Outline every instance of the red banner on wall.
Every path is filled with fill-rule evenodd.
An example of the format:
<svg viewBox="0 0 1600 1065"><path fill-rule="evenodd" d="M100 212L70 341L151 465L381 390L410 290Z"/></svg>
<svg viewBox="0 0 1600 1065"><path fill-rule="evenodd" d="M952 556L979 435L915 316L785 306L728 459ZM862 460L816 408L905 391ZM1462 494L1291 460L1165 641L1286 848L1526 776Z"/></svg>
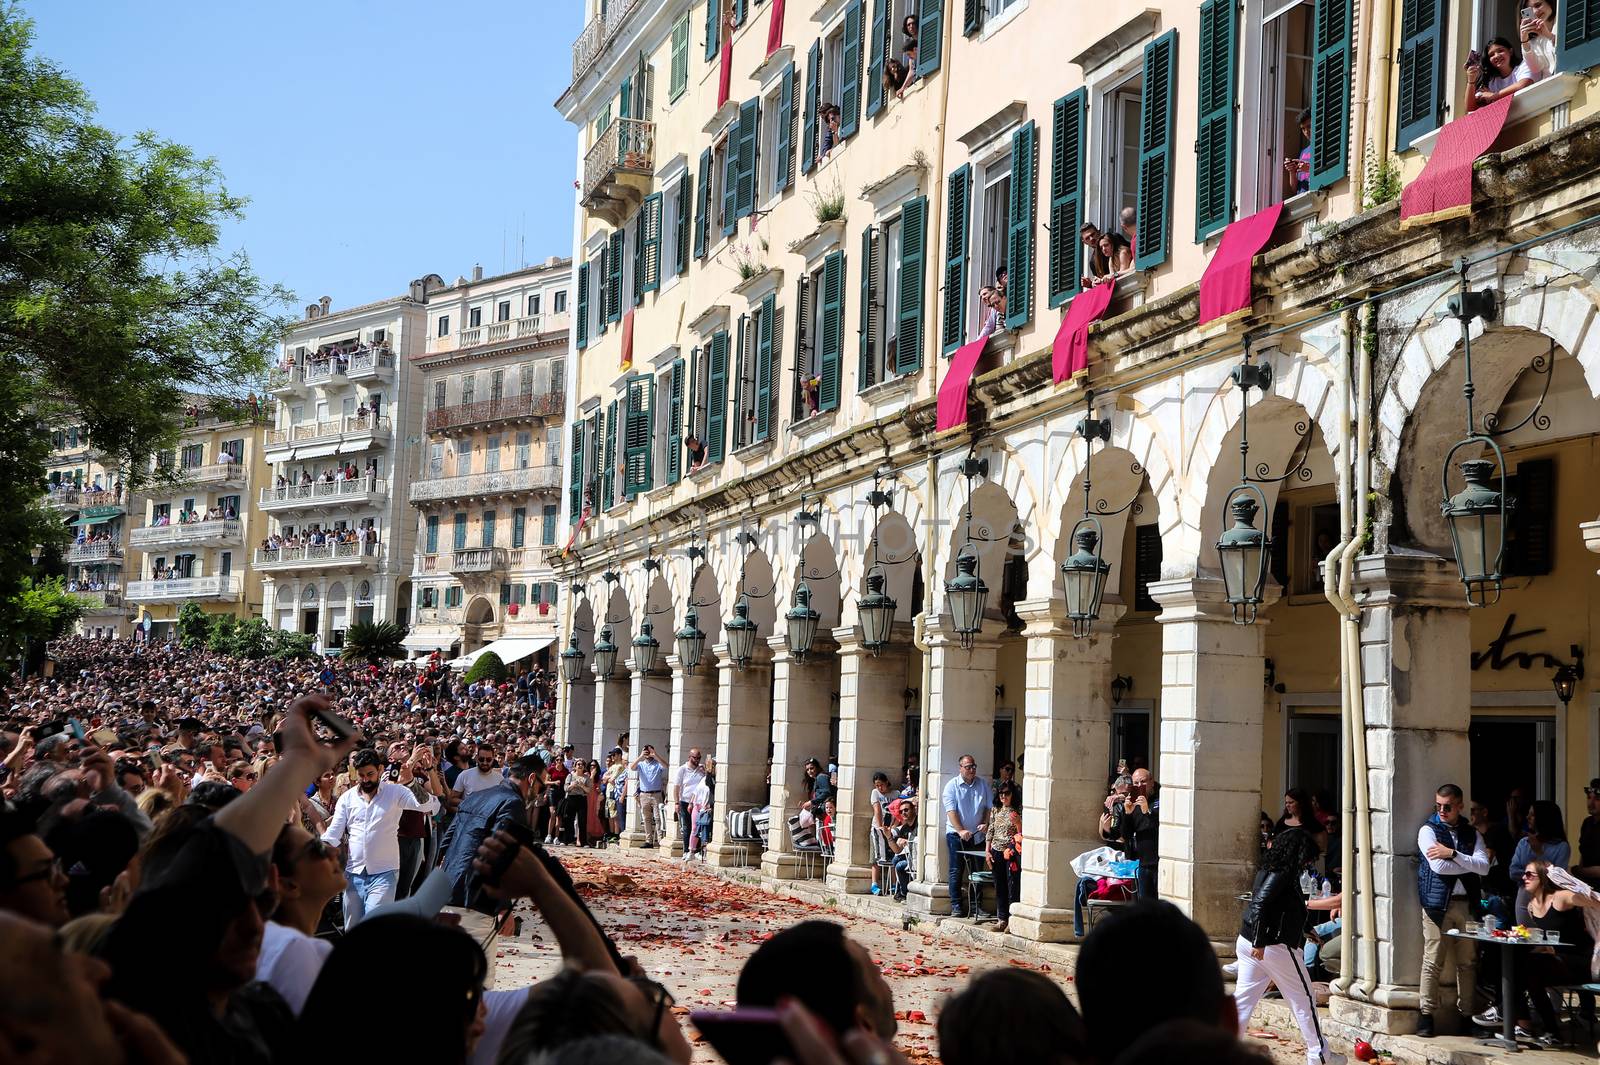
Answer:
<svg viewBox="0 0 1600 1065"><path fill-rule="evenodd" d="M772 0L766 55L770 56L782 46L783 40L783 25L785 6L784 0Z"/></svg>
<svg viewBox="0 0 1600 1065"><path fill-rule="evenodd" d="M936 414L936 431L944 431L959 428L967 423L969 386L976 364L986 348L988 337L984 336L968 343L956 351L951 359L938 392Z"/></svg>
<svg viewBox="0 0 1600 1065"><path fill-rule="evenodd" d="M1052 346L1053 381L1057 384L1085 375L1088 367L1087 336L1090 326L1102 317L1108 308L1114 292L1115 281L1107 280L1075 296L1070 302Z"/></svg>
<svg viewBox="0 0 1600 1065"><path fill-rule="evenodd" d="M634 336L634 310L630 309L624 314L622 322L621 357L620 364L622 369L630 369L633 364Z"/></svg>
<svg viewBox="0 0 1600 1065"><path fill-rule="evenodd" d="M1269 241L1281 215L1282 204L1276 204L1245 218L1233 222L1225 229L1218 247L1201 278L1199 324L1203 325L1214 320L1250 310L1252 301L1252 260Z"/></svg>
<svg viewBox="0 0 1600 1065"><path fill-rule="evenodd" d="M1503 97L1441 127L1432 153L1419 176L1403 189L1401 200L1401 228L1407 228L1468 215L1471 211L1473 163L1494 144L1505 124L1512 97Z"/></svg>

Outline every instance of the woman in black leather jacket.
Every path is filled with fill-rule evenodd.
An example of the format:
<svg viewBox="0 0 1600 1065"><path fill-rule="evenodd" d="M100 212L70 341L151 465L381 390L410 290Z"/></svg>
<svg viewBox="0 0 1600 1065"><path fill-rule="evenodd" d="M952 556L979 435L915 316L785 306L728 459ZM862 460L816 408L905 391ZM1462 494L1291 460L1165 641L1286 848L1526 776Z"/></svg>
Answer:
<svg viewBox="0 0 1600 1065"><path fill-rule="evenodd" d="M1270 986L1276 985L1295 1016L1306 1043L1308 1065L1322 1065L1329 1053L1320 1029L1302 951L1307 920L1306 900L1298 883L1302 871L1321 853L1315 839L1303 828L1288 828L1277 835L1264 855L1246 908L1237 944L1238 970L1235 994L1240 1030L1246 1030L1253 1010Z"/></svg>

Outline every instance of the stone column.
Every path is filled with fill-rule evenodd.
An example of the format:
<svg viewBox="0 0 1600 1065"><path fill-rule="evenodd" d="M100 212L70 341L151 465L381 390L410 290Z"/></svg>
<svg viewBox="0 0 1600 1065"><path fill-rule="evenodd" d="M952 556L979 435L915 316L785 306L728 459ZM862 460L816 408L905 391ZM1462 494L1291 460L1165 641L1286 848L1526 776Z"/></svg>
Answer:
<svg viewBox="0 0 1600 1065"><path fill-rule="evenodd" d="M714 756L718 722L717 717L719 688L715 663L703 662L693 674L683 670L676 654L665 656L672 683L669 744L673 757L671 765L674 769L686 762L690 748L699 748L703 757ZM673 856L681 855L683 850L681 827L672 820L674 809L670 775L664 799L670 806L666 822L676 830L670 846ZM663 851L670 849L664 844Z"/></svg>
<svg viewBox="0 0 1600 1065"><path fill-rule="evenodd" d="M761 855L758 845L737 846L727 839L727 812L762 806L769 802L766 772L771 724L772 690L772 668L769 649L758 643L748 664L742 670L734 667L726 643L713 646L717 685L715 756L717 760L715 811L719 823L707 852L708 863L722 868L760 863Z"/></svg>
<svg viewBox="0 0 1600 1065"><path fill-rule="evenodd" d="M860 629L854 626L832 630L839 647L840 734L836 780L837 808L835 855L826 872L829 887L856 894L868 891L872 876L873 773L886 772L897 789L903 746L910 626L899 626L893 635L895 641L875 655L862 645Z"/></svg>
<svg viewBox="0 0 1600 1065"><path fill-rule="evenodd" d="M1335 1018L1386 1032L1413 1032L1418 1009L1423 921L1417 901L1417 831L1430 812L1437 786L1454 782L1471 798L1469 729L1471 698L1469 609L1453 562L1425 554L1358 557L1353 581L1362 607L1360 639L1376 923L1377 985L1367 1003L1335 997L1332 1008ZM1445 1026L1454 1012L1447 986L1439 1015ZM1355 870L1349 871L1351 889L1360 886ZM1355 918L1365 910L1358 898Z"/></svg>
<svg viewBox="0 0 1600 1065"><path fill-rule="evenodd" d="M931 679L928 700L927 747L919 805L918 861L919 873L910 886L907 906L922 913L945 914L950 912L947 883L949 866L945 835L948 824L942 806L943 787L959 775L958 759L969 754L977 761L980 778L992 777L994 767L988 764L994 747L994 709L999 626L991 620L969 648L962 647L946 616L928 631L931 660Z"/></svg>
<svg viewBox="0 0 1600 1065"><path fill-rule="evenodd" d="M665 673L639 671L630 660L632 702L629 722L630 744L628 755L630 763L641 755L646 745L654 746L658 757L665 765L661 791L662 826L669 839L674 827L670 807L670 777L675 764L675 752L669 745L672 708L673 678ZM626 848L641 847L648 838L642 818L642 806L639 802L635 776L634 795L630 796L630 815L620 843Z"/></svg>
<svg viewBox="0 0 1600 1065"><path fill-rule="evenodd" d="M574 682L561 682L562 699L557 727L557 733L563 743L573 743L576 756L601 760L604 765L604 753L610 749L610 744L598 747L595 727L597 690L600 686L587 670Z"/></svg>
<svg viewBox="0 0 1600 1065"><path fill-rule="evenodd" d="M1009 930L1025 938L1053 942L1071 939L1076 879L1069 864L1077 855L1101 845L1097 821L1103 806L1110 753L1112 654L1113 628L1124 608L1105 603L1089 637L1075 639L1060 599L1019 603L1028 645L1024 771L1021 776L1024 832L1020 901L1012 906Z"/></svg>
<svg viewBox="0 0 1600 1065"><path fill-rule="evenodd" d="M762 873L781 879L803 879L807 865L796 860L788 834L787 818L797 812L801 803L810 797L804 781L803 763L808 758L826 759L837 665L830 641L819 633L805 662L796 662L787 645L787 635L772 636L767 641L772 653L774 688L772 707L772 767L770 791L771 817L767 849L762 860Z"/></svg>
<svg viewBox="0 0 1600 1065"><path fill-rule="evenodd" d="M593 745L598 757L616 745L618 736L630 728L632 697L632 686L628 676L614 674L611 679L596 679L594 686ZM630 763L638 754L637 743L630 738L628 756Z"/></svg>
<svg viewBox="0 0 1600 1065"><path fill-rule="evenodd" d="M1162 695L1158 767L1160 833L1158 883L1160 896L1178 905L1206 930L1212 941L1231 945L1237 936L1240 909L1236 895L1249 890L1257 858L1262 784L1261 736L1264 718L1264 618L1251 625L1236 625L1220 579L1202 576L1151 583L1149 592L1163 608L1157 619L1162 626ZM1202 810L1206 825L1201 832L1198 820Z"/></svg>

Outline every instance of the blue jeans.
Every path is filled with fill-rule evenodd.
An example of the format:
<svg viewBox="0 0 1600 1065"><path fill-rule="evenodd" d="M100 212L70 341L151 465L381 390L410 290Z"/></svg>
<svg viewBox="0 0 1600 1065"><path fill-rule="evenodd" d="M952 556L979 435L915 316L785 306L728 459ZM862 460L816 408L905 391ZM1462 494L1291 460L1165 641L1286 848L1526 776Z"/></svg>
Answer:
<svg viewBox="0 0 1600 1065"><path fill-rule="evenodd" d="M977 849L978 843L963 841L959 835L952 831L947 831L945 835L948 863L948 892L952 915L962 915L966 908L963 903L960 893L961 880L964 867L964 859L960 852L964 849Z"/></svg>
<svg viewBox="0 0 1600 1065"><path fill-rule="evenodd" d="M1138 871L1137 884L1137 895L1140 900L1154 900L1158 898L1157 879L1157 869L1155 865L1147 866L1141 864Z"/></svg>
<svg viewBox="0 0 1600 1065"><path fill-rule="evenodd" d="M1315 925L1313 930L1319 939L1326 940L1339 933L1341 926L1341 920L1335 919ZM1303 957L1308 970L1312 968L1316 960L1321 944L1308 939L1303 946Z"/></svg>
<svg viewBox="0 0 1600 1065"><path fill-rule="evenodd" d="M345 929L347 933L371 910L395 897L399 874L398 869L382 872L359 873L347 871L347 886L343 898Z"/></svg>
<svg viewBox="0 0 1600 1065"><path fill-rule="evenodd" d="M1093 877L1080 877L1076 889L1074 907L1074 935L1080 938L1084 937L1084 906L1098 885L1098 879Z"/></svg>

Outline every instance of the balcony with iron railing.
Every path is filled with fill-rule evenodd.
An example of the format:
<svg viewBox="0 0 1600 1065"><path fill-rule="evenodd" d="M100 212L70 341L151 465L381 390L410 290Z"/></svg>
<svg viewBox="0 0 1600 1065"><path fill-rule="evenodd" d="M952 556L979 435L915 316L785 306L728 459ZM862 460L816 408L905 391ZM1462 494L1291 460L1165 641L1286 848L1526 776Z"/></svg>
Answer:
<svg viewBox="0 0 1600 1065"><path fill-rule="evenodd" d="M346 378L352 381L368 380L392 377L395 365L395 358L392 351L381 349L364 349L349 355L345 371Z"/></svg>
<svg viewBox="0 0 1600 1065"><path fill-rule="evenodd" d="M52 489L47 493L46 500L47 504L58 509L69 510L77 509L101 511L106 512L106 516L112 516L112 512L121 513L125 511L125 502L122 494L112 491L69 487Z"/></svg>
<svg viewBox="0 0 1600 1065"><path fill-rule="evenodd" d="M254 565L263 572L294 570L372 567L383 557L382 543L356 543L352 542L293 546L255 550Z"/></svg>
<svg viewBox="0 0 1600 1065"><path fill-rule="evenodd" d="M642 0L612 0L601 6L605 9L589 21L573 46L573 82L579 81L597 61L607 46L617 35L626 21L642 4Z"/></svg>
<svg viewBox="0 0 1600 1065"><path fill-rule="evenodd" d="M426 430L439 433L466 432L495 423L522 422L562 417L565 409L565 394L557 391L521 394L437 408L427 412Z"/></svg>
<svg viewBox="0 0 1600 1065"><path fill-rule="evenodd" d="M187 487L195 487L240 488L245 487L248 481L248 469L242 462L225 462L221 463L181 467L176 476L178 482Z"/></svg>
<svg viewBox="0 0 1600 1065"><path fill-rule="evenodd" d="M359 477L353 479L280 486L260 489L259 508L266 512L286 511L309 507L342 506L356 507L381 504L388 496L387 481L379 478Z"/></svg>
<svg viewBox="0 0 1600 1065"><path fill-rule="evenodd" d="M451 626L460 625L464 619L464 608L419 608L416 614L416 624L421 625L444 625Z"/></svg>
<svg viewBox="0 0 1600 1065"><path fill-rule="evenodd" d="M236 519L215 519L144 527L131 530L129 537L130 547L148 552L177 546L214 547L239 546L242 542L242 523Z"/></svg>
<svg viewBox="0 0 1600 1065"><path fill-rule="evenodd" d="M554 464L450 477L443 477L414 481L410 487L409 499L413 506L440 501L467 498L482 498L536 491L560 491L563 467Z"/></svg>
<svg viewBox="0 0 1600 1065"><path fill-rule="evenodd" d="M241 595L242 579L236 574L197 577L130 581L126 593L127 600L137 602L176 602L192 600L207 600L229 602L237 601Z"/></svg>
<svg viewBox="0 0 1600 1065"><path fill-rule="evenodd" d="M654 123L647 120L622 118L613 121L585 156L582 204L586 210L614 226L620 225L636 211L653 186L654 160Z"/></svg>
<svg viewBox="0 0 1600 1065"><path fill-rule="evenodd" d="M264 436L269 461L282 461L291 458L285 452L300 445L339 442L343 445L340 449L341 454L354 453L374 444L383 442L391 432L391 420L387 417L369 415L350 415L315 421L311 421L280 429L269 429Z"/></svg>
<svg viewBox="0 0 1600 1065"><path fill-rule="evenodd" d="M94 543L73 544L67 551L67 561L73 563L81 563L114 560L121 560L123 556L122 545L114 542L92 542Z"/></svg>

